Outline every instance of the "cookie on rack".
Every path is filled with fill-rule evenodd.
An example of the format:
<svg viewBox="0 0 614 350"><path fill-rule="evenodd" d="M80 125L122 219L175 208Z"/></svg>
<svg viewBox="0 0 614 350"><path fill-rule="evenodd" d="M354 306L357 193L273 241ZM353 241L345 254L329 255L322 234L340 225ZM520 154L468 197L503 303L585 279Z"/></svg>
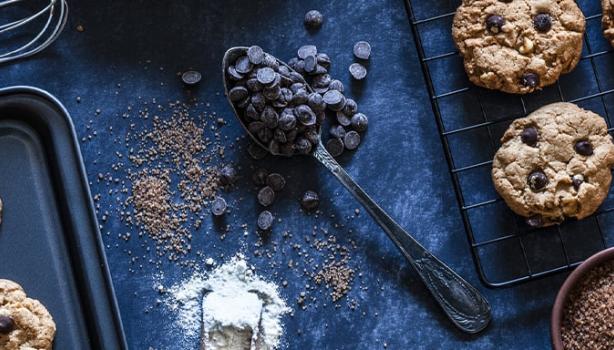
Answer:
<svg viewBox="0 0 614 350"><path fill-rule="evenodd" d="M27 297L21 286L14 282L9 280L0 279L0 349L7 350L21 350L25 349L34 350L48 350L52 349L52 345L56 330L56 326L51 316L45 307L38 301Z"/></svg>
<svg viewBox="0 0 614 350"><path fill-rule="evenodd" d="M561 74L570 72L577 64L581 56L585 19L581 11L573 0L464 0L454 15L452 34L455 43L464 59L464 67L472 83L483 87L518 94L529 93L555 83Z"/></svg>
<svg viewBox="0 0 614 350"><path fill-rule="evenodd" d="M603 31L605 38L609 41L612 46L614 46L614 0L601 0L602 10L602 25Z"/></svg>
<svg viewBox="0 0 614 350"><path fill-rule="evenodd" d="M585 218L594 212L607 196L612 177L610 168L614 165L614 145L603 118L593 112L585 110L571 103L555 103L540 108L526 117L515 120L506 131L501 140L502 145L496 153L493 161L492 176L495 188L511 209L518 214L527 218L527 223L532 226L548 226L562 222L566 217Z"/></svg>

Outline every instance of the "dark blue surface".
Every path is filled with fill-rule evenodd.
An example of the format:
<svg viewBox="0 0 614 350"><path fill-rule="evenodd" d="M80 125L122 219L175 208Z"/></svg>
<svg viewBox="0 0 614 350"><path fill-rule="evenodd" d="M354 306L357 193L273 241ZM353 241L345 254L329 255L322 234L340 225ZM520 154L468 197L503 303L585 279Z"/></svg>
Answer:
<svg viewBox="0 0 614 350"><path fill-rule="evenodd" d="M391 215L458 272L481 289L493 305L494 322L483 334L468 337L454 329L384 233L364 214L348 222L345 230L332 230L341 240L350 238L358 242L350 263L362 272L347 298L356 299L361 306L352 312L342 300L340 309L330 306L299 310L285 319L286 335L282 341L288 349L378 349L386 342L389 349L494 348L544 349L549 347L549 317L552 301L565 275L560 275L510 289L488 290L480 285L471 257L402 0L332 2L320 1L98 1L72 1L69 27L53 47L32 59L0 68L0 85L30 84L46 89L60 98L71 112L80 139L97 130L98 135L81 145L93 194L108 192L107 185L96 181L98 173L107 173L116 159L115 151L126 152L121 142L114 142L115 135L122 139L129 123L116 115L140 97L165 101L185 98L185 93L174 73L190 67L200 70L205 78L195 94L229 122L222 132L231 139L242 134L221 92L220 62L226 47L255 44L287 60L302 43L313 43L333 58L333 74L349 85L347 66L352 62L351 49L356 40L368 40L374 49L367 79L361 86L352 86L348 94L358 100L360 109L370 117L370 126L362 147L354 154L340 159L348 171ZM278 242L280 248L271 259L252 256L257 235L243 236L238 224L223 242L208 221L196 237L192 246L210 256L228 255L243 249L260 273L279 283L286 279L290 285L281 291L292 306L307 281L298 271L285 268L294 253L280 235L287 228L295 234L293 241L300 242L317 220L299 213L296 199L305 189L318 189L324 199L322 210L341 219L319 218L323 226L330 226L353 214L358 205L325 170L305 158L274 163L272 158L259 163L291 177L290 184L272 210L282 218L265 246ZM127 231L114 215L103 226L105 244L128 341L132 349L176 349L181 335L171 327L171 315L155 303L159 295L153 288L156 270L144 261L142 270L130 262L129 249L135 257L145 254L144 241L134 237L127 243L116 236ZM255 196L248 179L251 162L243 151L227 150L227 159L241 162L242 187L226 195L230 199ZM319 8L326 18L324 29L312 36L302 28L302 15L310 8ZM253 229L258 206L248 199L233 211L238 223L248 222ZM175 264L164 265L166 280L176 280L183 270ZM103 196L103 210L114 202L114 196ZM73 30L78 22L84 25L85 33ZM322 299L327 292L321 289L318 293Z"/></svg>

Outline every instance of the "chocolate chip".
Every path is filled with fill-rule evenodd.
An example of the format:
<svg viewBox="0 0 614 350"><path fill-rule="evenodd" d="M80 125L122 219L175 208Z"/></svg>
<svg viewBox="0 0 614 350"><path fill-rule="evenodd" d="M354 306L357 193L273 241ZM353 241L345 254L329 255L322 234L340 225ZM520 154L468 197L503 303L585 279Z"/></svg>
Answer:
<svg viewBox="0 0 614 350"><path fill-rule="evenodd" d="M264 158L265 158L268 153L268 151L257 144L252 142L253 143L250 143L247 149L249 155L255 160L260 160Z"/></svg>
<svg viewBox="0 0 614 350"><path fill-rule="evenodd" d="M252 64L257 65L261 64L264 60L264 52L261 47L255 45L250 47L249 47L247 51L247 55L249 60Z"/></svg>
<svg viewBox="0 0 614 350"><path fill-rule="evenodd" d="M333 81L332 79L328 87L328 88L332 90L336 90L342 93L344 92L344 86L342 82L338 80L334 79Z"/></svg>
<svg viewBox="0 0 614 350"><path fill-rule="evenodd" d="M264 124L264 126L270 129L274 129L278 126L279 116L278 114L273 107L267 106L266 106L261 115L261 119Z"/></svg>
<svg viewBox="0 0 614 350"><path fill-rule="evenodd" d="M308 105L300 105L295 108L295 113L299 122L303 125L307 126L311 126L316 124L317 120L315 114Z"/></svg>
<svg viewBox="0 0 614 350"><path fill-rule="evenodd" d="M537 214L526 218L525 222L529 225L529 226L537 228L543 226L543 217L539 214Z"/></svg>
<svg viewBox="0 0 614 350"><path fill-rule="evenodd" d="M231 80L235 80L236 81L240 80L244 78L244 76L236 71L235 66L232 65L228 67L227 72Z"/></svg>
<svg viewBox="0 0 614 350"><path fill-rule="evenodd" d="M314 55L308 55L304 60L304 71L308 73L312 73L315 72L317 64L316 56Z"/></svg>
<svg viewBox="0 0 614 350"><path fill-rule="evenodd" d="M356 113L351 119L351 125L353 129L359 132L362 132L366 130L368 126L368 118L362 113Z"/></svg>
<svg viewBox="0 0 614 350"><path fill-rule="evenodd" d="M531 126L524 128L521 134L521 138L522 142L530 146L535 146L538 140L538 133L536 128L532 126Z"/></svg>
<svg viewBox="0 0 614 350"><path fill-rule="evenodd" d="M339 156L343 153L344 149L344 144L342 140L343 139L336 138L332 138L327 141L326 146L327 151L334 157L338 157Z"/></svg>
<svg viewBox="0 0 614 350"><path fill-rule="evenodd" d="M235 169L232 165L227 165L223 167L222 167L219 172L219 180L221 184L225 186L227 185L231 185L235 183L237 179L237 173Z"/></svg>
<svg viewBox="0 0 614 350"><path fill-rule="evenodd" d="M342 125L335 125L330 128L329 132L331 136L341 139L345 137L346 133L346 131Z"/></svg>
<svg viewBox="0 0 614 350"><path fill-rule="evenodd" d="M250 102L246 108L245 111L245 116L251 120L259 120L260 115L254 106Z"/></svg>
<svg viewBox="0 0 614 350"><path fill-rule="evenodd" d="M349 117L353 116L356 113L358 108L357 104L353 99L349 98L347 99L346 100L346 105L344 106L343 113Z"/></svg>
<svg viewBox="0 0 614 350"><path fill-rule="evenodd" d="M268 171L267 170L263 168L258 168L252 175L252 179L254 183L255 184L259 186L263 186L266 184L266 180L268 175Z"/></svg>
<svg viewBox="0 0 614 350"><path fill-rule="evenodd" d="M495 14L488 16L486 20L486 28L492 33L499 33L505 22L503 17L499 15L493 15Z"/></svg>
<svg viewBox="0 0 614 350"><path fill-rule="evenodd" d="M329 85L331 81L332 80L330 75L328 74L322 74L320 75L314 76L312 80L312 86L316 88L328 88Z"/></svg>
<svg viewBox="0 0 614 350"><path fill-rule="evenodd" d="M319 53L316 55L317 61L317 63L327 69L330 67L331 61L330 57L325 53Z"/></svg>
<svg viewBox="0 0 614 350"><path fill-rule="evenodd" d="M304 21L305 26L306 26L311 29L316 29L320 28L323 22L324 18L322 14L319 11L315 10L310 10L305 14Z"/></svg>
<svg viewBox="0 0 614 350"><path fill-rule="evenodd" d="M312 146L311 142L305 138L300 137L302 138L297 138L294 145L294 148L297 154L301 154L304 155L308 154L311 152Z"/></svg>
<svg viewBox="0 0 614 350"><path fill-rule="evenodd" d="M0 334L8 334L14 330L15 326L15 324L12 318L8 316L0 316Z"/></svg>
<svg viewBox="0 0 614 350"><path fill-rule="evenodd" d="M278 99L281 95L281 88L278 86L277 86L270 88L268 87L264 88L263 93L264 97L268 100L270 101L274 101Z"/></svg>
<svg viewBox="0 0 614 350"><path fill-rule="evenodd" d="M258 192L257 197L258 201L261 205L266 207L272 205L275 199L275 194L274 190L270 187L269 186L265 186Z"/></svg>
<svg viewBox="0 0 614 350"><path fill-rule="evenodd" d="M213 215L218 216L224 215L227 209L227 204L224 198L216 196L212 203L211 207L211 211Z"/></svg>
<svg viewBox="0 0 614 350"><path fill-rule="evenodd" d="M552 25L552 20L550 15L546 13L538 13L533 19L534 26L537 31L542 32L542 33L547 32L551 29Z"/></svg>
<svg viewBox="0 0 614 350"><path fill-rule="evenodd" d="M249 91L254 92L258 92L262 90L263 88L263 84L260 83L257 78L251 78L246 81L246 86Z"/></svg>
<svg viewBox="0 0 614 350"><path fill-rule="evenodd" d="M238 73L242 74L246 74L250 72L252 70L253 66L249 59L246 55L245 55L238 58L235 63L235 68Z"/></svg>
<svg viewBox="0 0 614 350"><path fill-rule="evenodd" d="M316 56L317 54L317 50L316 46L312 45L304 45L298 49L297 55L299 58L304 60L307 56Z"/></svg>
<svg viewBox="0 0 614 350"><path fill-rule="evenodd" d="M192 86L197 84L201 81L202 77L201 73L197 71L191 70L184 72L181 77L183 83L187 85Z"/></svg>
<svg viewBox="0 0 614 350"><path fill-rule="evenodd" d="M272 68L268 67L264 67L257 70L257 79L261 84L266 85L271 83L275 81L276 77L276 73L275 72Z"/></svg>
<svg viewBox="0 0 614 350"><path fill-rule="evenodd" d="M260 229L264 231L270 230L271 229L274 222L274 217L271 212L270 212L266 210L260 213L258 217L257 224Z"/></svg>
<svg viewBox="0 0 614 350"><path fill-rule="evenodd" d="M579 174L577 174L572 177L572 183L575 190L578 191L581 185L584 181L584 179L583 175Z"/></svg>
<svg viewBox="0 0 614 350"><path fill-rule="evenodd" d="M286 184L286 180L285 179L281 174L277 173L272 173L268 175L266 180L266 184L270 187L276 192L282 191Z"/></svg>
<svg viewBox="0 0 614 350"><path fill-rule="evenodd" d="M265 53L264 55L263 62L264 65L276 70L280 67L279 63L275 57L269 54Z"/></svg>
<svg viewBox="0 0 614 350"><path fill-rule="evenodd" d="M315 92L308 95L308 99L307 103L310 108L315 112L321 112L325 110L326 106L326 104L323 99L322 95L320 95L320 94Z"/></svg>
<svg viewBox="0 0 614 350"><path fill-rule="evenodd" d="M349 150L355 150L359 145L361 141L360 135L355 131L350 131L348 132L347 132L344 138L344 140L345 148Z"/></svg>
<svg viewBox="0 0 614 350"><path fill-rule="evenodd" d="M345 96L344 98L343 94L336 90L329 90L324 94L323 99L327 106L327 107L333 111L339 111L343 109L345 105L346 101Z"/></svg>
<svg viewBox="0 0 614 350"><path fill-rule="evenodd" d="M359 41L355 43L353 50L354 55L359 59L366 60L368 60L370 56L371 52L371 47L369 43L365 41Z"/></svg>
<svg viewBox="0 0 614 350"><path fill-rule="evenodd" d="M229 92L229 99L233 102L238 102L243 100L248 97L249 93L247 89L245 87L241 86L237 86L232 88Z"/></svg>
<svg viewBox="0 0 614 350"><path fill-rule="evenodd" d="M340 111L336 113L336 118L338 123L343 126L346 127L351 125L351 119L342 111Z"/></svg>
<svg viewBox="0 0 614 350"><path fill-rule="evenodd" d="M249 123L248 127L247 127L249 132L254 135L255 135L259 132L265 127L263 122L258 121L254 121L254 122Z"/></svg>
<svg viewBox="0 0 614 350"><path fill-rule="evenodd" d="M574 147L575 151L580 155L589 156L593 154L593 150L592 146L589 141L585 140L581 140L576 143Z"/></svg>
<svg viewBox="0 0 614 350"><path fill-rule="evenodd" d="M538 191L542 190L548 183L549 182L547 177L545 173L544 172L540 170L536 170L529 174L528 178L528 182L529 186L532 190L537 192Z"/></svg>
<svg viewBox="0 0 614 350"><path fill-rule="evenodd" d="M536 74L532 72L527 72L522 75L520 82L523 86L533 88L538 86L540 82L540 80L539 75Z"/></svg>
<svg viewBox="0 0 614 350"><path fill-rule="evenodd" d="M352 77L356 80L361 80L365 78L367 74L367 71L365 67L359 63L354 63L349 66L349 71Z"/></svg>
<svg viewBox="0 0 614 350"><path fill-rule="evenodd" d="M292 109L287 108L283 110L278 123L279 128L285 131L288 131L296 127L296 118L294 114Z"/></svg>
<svg viewBox="0 0 614 350"><path fill-rule="evenodd" d="M312 211L316 209L319 205L319 197L317 193L313 191L309 190L303 194L303 195L300 202L301 202L301 206L307 211Z"/></svg>

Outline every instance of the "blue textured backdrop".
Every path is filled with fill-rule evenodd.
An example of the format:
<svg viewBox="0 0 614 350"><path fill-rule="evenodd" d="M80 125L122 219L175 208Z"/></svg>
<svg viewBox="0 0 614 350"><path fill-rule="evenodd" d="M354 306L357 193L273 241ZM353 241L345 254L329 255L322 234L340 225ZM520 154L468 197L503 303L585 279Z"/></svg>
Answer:
<svg viewBox="0 0 614 350"><path fill-rule="evenodd" d="M445 261L483 291L492 304L494 319L488 330L474 337L461 334L448 322L409 266L372 220L364 214L347 222L347 229L333 231L358 242L350 263L363 273L348 297L359 301L359 309L326 307L310 308L285 318L286 332L283 342L288 349L378 349L386 342L389 349L494 348L544 349L549 347L549 317L552 300L565 275L560 275L510 289L488 290L481 285L474 268L421 71L403 0L318 1L248 0L211 1L72 1L69 28L51 48L34 58L0 68L0 85L26 84L41 87L58 96L71 112L79 138L89 135L88 123L99 135L81 145L93 194L107 191L106 185L96 182L97 173L106 173L116 160L115 151L126 151L107 131L111 125L115 135L123 135L129 124L115 115L140 96L162 100L185 98L184 90L174 73L193 66L205 76L196 95L229 121L223 132L232 139L242 133L221 93L220 62L226 48L236 45L258 44L281 58L289 58L302 43L313 43L333 58L333 75L349 85L347 67L352 61L351 49L356 40L368 40L374 48L367 81L360 86L351 86L350 94L372 121L362 147L355 153L341 158L349 173L404 226ZM301 159L278 162L267 158L261 164L291 176L291 184L273 208L282 219L271 236L271 241L280 243L280 252L273 257L280 267L272 268L268 259L250 255L257 238L254 234L244 237L238 227L222 242L208 222L196 235L194 248L214 257L244 249L261 274L277 273L270 279L290 282L281 292L293 306L307 279L285 267L293 252L284 244L279 232L290 228L299 242L316 220L298 213L296 198L306 189L317 189L322 194L324 211L342 218L353 214L357 204L328 173L313 161ZM103 228L108 257L128 341L132 349L176 349L181 336L171 325L172 315L154 304L159 295L153 288L155 269L147 263L133 274L127 249L140 256L146 252L141 239L125 242L116 236L127 229L113 216ZM302 15L310 8L317 8L327 17L323 30L311 36L302 26ZM234 222L254 223L258 208L254 201L246 200L234 212ZM256 164L242 152L229 150L228 159L242 162L241 176L248 177L250 164ZM254 190L244 178L239 189L227 195L229 199L253 198ZM178 279L183 270L172 263L163 267L168 282ZM86 28L82 34L74 30L78 22ZM321 217L326 226L339 221ZM102 204L105 208L113 202L107 198ZM189 349L198 349L194 342Z"/></svg>

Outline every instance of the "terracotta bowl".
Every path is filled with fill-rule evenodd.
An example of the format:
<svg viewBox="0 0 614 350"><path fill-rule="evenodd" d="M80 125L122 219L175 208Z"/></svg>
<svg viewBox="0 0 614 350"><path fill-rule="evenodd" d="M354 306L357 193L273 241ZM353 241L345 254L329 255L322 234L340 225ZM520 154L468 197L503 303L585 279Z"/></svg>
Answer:
<svg viewBox="0 0 614 350"><path fill-rule="evenodd" d="M593 268L609 260L614 260L614 247L612 247L601 251L595 254L578 266L568 277L560 289L555 300L551 317L551 337L553 349L558 350L563 350L563 343L561 333L561 328L563 320L563 311L569 295L578 282L583 278L586 273Z"/></svg>

